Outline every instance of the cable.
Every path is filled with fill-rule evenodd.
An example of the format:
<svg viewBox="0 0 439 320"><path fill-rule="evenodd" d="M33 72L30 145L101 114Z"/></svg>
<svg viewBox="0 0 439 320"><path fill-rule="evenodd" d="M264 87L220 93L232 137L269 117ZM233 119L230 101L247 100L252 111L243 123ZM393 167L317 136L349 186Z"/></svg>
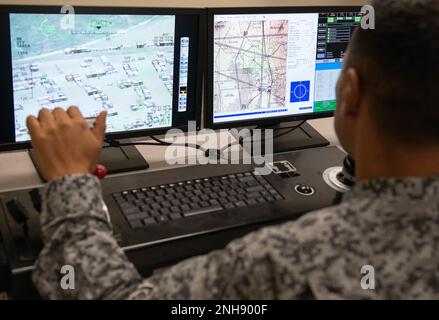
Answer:
<svg viewBox="0 0 439 320"><path fill-rule="evenodd" d="M297 126L293 127L285 128L280 128L276 130L284 130L289 129L288 131L280 134L276 135L273 136L273 139L279 138L286 135L291 133L300 128L306 123L306 120L302 120Z"/></svg>
<svg viewBox="0 0 439 320"><path fill-rule="evenodd" d="M152 135L148 137L156 143L146 142L121 143L120 141L113 139L105 139L104 141L111 147L137 146L141 145L150 146L173 146L191 148L199 150L205 155L205 157L209 158L215 155L217 158L221 158L224 152L234 146L241 144L243 140L249 137L249 136L244 137L240 137L237 141L230 143L226 146L220 149L206 149L201 146L197 144L185 143L172 143L161 140ZM272 130L276 131L285 130L290 129L283 133L273 136L273 140L274 139L284 136L293 132L303 126L307 122L304 120L294 127L276 128ZM267 129L271 127L264 127L258 126L254 129L250 130L250 136L252 135L253 130L260 129Z"/></svg>
<svg viewBox="0 0 439 320"><path fill-rule="evenodd" d="M175 143L170 143L159 139L153 136L148 136L157 143L145 142L120 143L120 141L112 139L107 139L103 140L111 147L114 147L119 148L117 147L132 146L137 146L141 145L150 146L175 146L180 147L193 148L202 151L205 155L206 153L208 151L201 146L197 144L183 143L185 144Z"/></svg>
<svg viewBox="0 0 439 320"><path fill-rule="evenodd" d="M232 142L230 143L226 146L225 146L218 151L220 151L220 155L221 154L225 153L223 152L231 148L236 145L240 145L242 141L246 138L248 138L248 136L246 137L240 137L238 141Z"/></svg>
<svg viewBox="0 0 439 320"><path fill-rule="evenodd" d="M154 136L149 136L151 139L155 141L161 145L170 146L179 146L183 147L192 148L202 151L204 153L206 153L207 150L201 146L197 144L186 143L182 144L170 143L159 139Z"/></svg>
<svg viewBox="0 0 439 320"><path fill-rule="evenodd" d="M278 128L272 129L275 131L285 130L289 129L288 131L280 134L274 135L273 138L274 139L284 136L291 133L300 128L306 123L306 120L302 120L298 125L292 127ZM240 140L229 144L221 149L220 150L221 154L225 151L232 147L236 145L241 144L242 140L243 140L249 137L240 137ZM256 128L251 130L252 131L258 129L267 129L271 127L265 127L257 126Z"/></svg>

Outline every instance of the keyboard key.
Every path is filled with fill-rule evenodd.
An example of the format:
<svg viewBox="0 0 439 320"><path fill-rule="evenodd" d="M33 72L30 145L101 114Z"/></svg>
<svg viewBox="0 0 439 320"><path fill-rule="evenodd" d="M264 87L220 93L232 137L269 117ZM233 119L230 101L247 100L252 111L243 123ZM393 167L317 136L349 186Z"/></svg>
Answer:
<svg viewBox="0 0 439 320"><path fill-rule="evenodd" d="M222 198L226 198L228 196L226 192L223 191L219 193L219 196Z"/></svg>
<svg viewBox="0 0 439 320"><path fill-rule="evenodd" d="M270 193L266 191L262 191L261 194L262 196L267 197L271 196L271 194Z"/></svg>
<svg viewBox="0 0 439 320"><path fill-rule="evenodd" d="M136 200L132 202L134 203L133 204L136 206L140 207L140 206L144 205L144 201L142 200Z"/></svg>
<svg viewBox="0 0 439 320"><path fill-rule="evenodd" d="M147 218L149 217L149 214L146 212L142 212L140 213L129 215L127 215L127 217L131 222L131 220L135 220Z"/></svg>
<svg viewBox="0 0 439 320"><path fill-rule="evenodd" d="M242 207L246 206L246 203L243 201L240 201L236 202L236 204L237 207Z"/></svg>
<svg viewBox="0 0 439 320"><path fill-rule="evenodd" d="M246 199L246 194L241 194L237 195L238 202L239 201L247 200Z"/></svg>
<svg viewBox="0 0 439 320"><path fill-rule="evenodd" d="M171 220L175 220L183 218L183 216L179 213L173 213L169 215L169 219Z"/></svg>
<svg viewBox="0 0 439 320"><path fill-rule="evenodd" d="M224 205L225 209L231 209L235 208L235 205L231 203L228 203Z"/></svg>
<svg viewBox="0 0 439 320"><path fill-rule="evenodd" d="M143 222L145 226L153 225L157 223L155 219L151 217L150 218L144 219Z"/></svg>
<svg viewBox="0 0 439 320"><path fill-rule="evenodd" d="M251 181L246 183L247 187L251 187L258 186L259 184L259 182L255 180L253 180Z"/></svg>
<svg viewBox="0 0 439 320"><path fill-rule="evenodd" d="M163 223L169 221L169 219L165 216L160 216L156 217L156 218L159 223Z"/></svg>
<svg viewBox="0 0 439 320"><path fill-rule="evenodd" d="M171 212L175 213L173 212L179 212L182 210L177 206L173 206L169 208Z"/></svg>
<svg viewBox="0 0 439 320"><path fill-rule="evenodd" d="M160 214L159 210L154 209L149 211L149 215L152 217L156 217L161 215Z"/></svg>
<svg viewBox="0 0 439 320"><path fill-rule="evenodd" d="M161 202L165 201L165 198L162 196L157 196L155 199L156 202Z"/></svg>
<svg viewBox="0 0 439 320"><path fill-rule="evenodd" d="M127 195L126 198L127 201L132 201L136 199L134 195L130 194L131 195Z"/></svg>
<svg viewBox="0 0 439 320"><path fill-rule="evenodd" d="M195 194L191 191L187 191L184 193L186 198L187 196L189 198L195 196Z"/></svg>
<svg viewBox="0 0 439 320"><path fill-rule="evenodd" d="M187 217L199 215L216 212L223 210L224 209L220 206L212 206L214 207L203 208L192 210L184 213L184 216Z"/></svg>
<svg viewBox="0 0 439 320"><path fill-rule="evenodd" d="M255 181L255 178L251 177L252 176L249 176L241 178L238 180L242 182L242 183L246 183Z"/></svg>
<svg viewBox="0 0 439 320"><path fill-rule="evenodd" d="M146 198L145 194L141 193L137 193L136 196L137 199L141 200Z"/></svg>
<svg viewBox="0 0 439 320"><path fill-rule="evenodd" d="M246 188L246 191L249 193L264 191L264 190L263 186L254 186L256 187L252 187Z"/></svg>
<svg viewBox="0 0 439 320"><path fill-rule="evenodd" d="M132 229L139 228L143 227L142 221L140 220L131 220L133 221L129 221L129 224Z"/></svg>
<svg viewBox="0 0 439 320"><path fill-rule="evenodd" d="M191 203L190 206L192 209L199 209L200 207L201 206L197 203Z"/></svg>
<svg viewBox="0 0 439 320"><path fill-rule="evenodd" d="M192 209L188 206L190 205L184 204L186 205L183 205L180 207L183 212L191 210Z"/></svg>
<svg viewBox="0 0 439 320"><path fill-rule="evenodd" d="M165 196L165 199L168 201L172 201L176 199L175 195L171 194L169 194Z"/></svg>
<svg viewBox="0 0 439 320"><path fill-rule="evenodd" d="M205 207L209 207L210 206L209 202L205 201L201 201L203 202L200 202L200 206L204 208Z"/></svg>
<svg viewBox="0 0 439 320"><path fill-rule="evenodd" d="M137 207L133 207L133 206L127 209L123 210L123 213L128 216L129 215L131 215L139 213L140 211Z"/></svg>
<svg viewBox="0 0 439 320"><path fill-rule="evenodd" d="M119 203L119 205L122 211L128 209L132 208L134 206L131 203L127 202L122 202L124 203Z"/></svg>
<svg viewBox="0 0 439 320"><path fill-rule="evenodd" d="M249 199L253 199L262 197L260 196L262 195L258 192L252 192L254 193L249 193L245 196Z"/></svg>

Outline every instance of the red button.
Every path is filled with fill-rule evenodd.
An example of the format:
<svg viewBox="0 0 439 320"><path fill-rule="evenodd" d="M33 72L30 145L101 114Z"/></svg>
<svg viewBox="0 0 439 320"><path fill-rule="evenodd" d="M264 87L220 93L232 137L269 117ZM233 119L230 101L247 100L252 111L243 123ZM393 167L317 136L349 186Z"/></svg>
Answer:
<svg viewBox="0 0 439 320"><path fill-rule="evenodd" d="M96 176L101 180L104 179L108 172L108 171L105 166L98 164L96 167L94 174Z"/></svg>

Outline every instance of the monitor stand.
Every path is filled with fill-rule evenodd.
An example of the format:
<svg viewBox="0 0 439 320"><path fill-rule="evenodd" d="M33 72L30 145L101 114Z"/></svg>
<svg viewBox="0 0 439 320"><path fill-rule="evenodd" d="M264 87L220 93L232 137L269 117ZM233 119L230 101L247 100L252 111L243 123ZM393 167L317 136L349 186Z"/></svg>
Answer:
<svg viewBox="0 0 439 320"><path fill-rule="evenodd" d="M279 153L300 150L327 146L331 143L326 139L308 123L304 123L301 127L289 133L274 139L273 149L273 153ZM287 122L267 127L264 128L269 129L273 129L274 131L273 135L281 134L288 131L291 128L300 124L302 122ZM253 147L253 143L258 142L253 140L252 140L251 146L252 146L251 150L247 150L250 144L241 143L248 153L252 154ZM262 145L260 150L262 150L264 154L265 147L264 143L265 139L263 130L262 135ZM256 129L252 127L248 129ZM235 138L239 138L236 135Z"/></svg>
<svg viewBox="0 0 439 320"><path fill-rule="evenodd" d="M148 163L137 149L135 146L125 146L121 147L103 147L100 158L99 163L105 166L108 170L108 174L112 174L128 172L134 171L145 170L149 168L149 164ZM30 149L29 152L30 157L40 177L44 180L42 176L41 172L34 149Z"/></svg>

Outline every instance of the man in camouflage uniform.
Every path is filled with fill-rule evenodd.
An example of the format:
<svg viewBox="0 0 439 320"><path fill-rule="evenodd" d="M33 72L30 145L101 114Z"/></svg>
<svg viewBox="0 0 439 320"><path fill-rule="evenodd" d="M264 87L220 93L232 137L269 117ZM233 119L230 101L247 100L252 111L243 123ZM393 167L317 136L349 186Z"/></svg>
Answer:
<svg viewBox="0 0 439 320"><path fill-rule="evenodd" d="M360 298L390 299L409 298L439 298L439 117L437 79L439 72L439 2L435 0L378 0L373 3L376 11L376 30L358 30L353 38L337 88L336 130L343 146L357 161L357 184L340 205L311 213L296 221L258 231L230 243L225 249L184 261L148 279L143 279L126 257L111 234L112 227L105 217L99 181L91 174L98 158L105 129L105 114L100 115L93 129L89 130L77 108L70 108L67 113L60 109L41 111L38 118L30 117L28 122L33 144L40 157L45 177L50 181L45 190L41 220L45 246L36 264L33 279L42 296L49 298L118 299L279 299L313 298L317 299ZM60 288L59 273L62 265L72 265L76 272L75 291L65 291ZM364 289L361 271L363 266L371 266L375 272L375 284Z"/></svg>

